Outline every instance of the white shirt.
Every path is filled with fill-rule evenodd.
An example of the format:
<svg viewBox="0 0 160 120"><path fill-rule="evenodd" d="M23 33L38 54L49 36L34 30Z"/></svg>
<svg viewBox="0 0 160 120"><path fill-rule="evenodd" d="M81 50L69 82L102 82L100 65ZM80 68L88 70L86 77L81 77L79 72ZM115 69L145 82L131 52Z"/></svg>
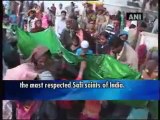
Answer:
<svg viewBox="0 0 160 120"><path fill-rule="evenodd" d="M153 30L152 28L152 33L158 33L158 19L156 19L154 23Z"/></svg>
<svg viewBox="0 0 160 120"><path fill-rule="evenodd" d="M27 27L27 31L30 32L34 27L35 29L35 22L38 20L35 16L35 18L31 20L32 19L28 18Z"/></svg>
<svg viewBox="0 0 160 120"><path fill-rule="evenodd" d="M56 11L56 16L61 16L61 11L65 9L61 8L63 9L57 8Z"/></svg>
<svg viewBox="0 0 160 120"><path fill-rule="evenodd" d="M56 34L58 35L59 38L59 34L63 33L62 32L66 27L66 20L59 20L55 26L56 30Z"/></svg>

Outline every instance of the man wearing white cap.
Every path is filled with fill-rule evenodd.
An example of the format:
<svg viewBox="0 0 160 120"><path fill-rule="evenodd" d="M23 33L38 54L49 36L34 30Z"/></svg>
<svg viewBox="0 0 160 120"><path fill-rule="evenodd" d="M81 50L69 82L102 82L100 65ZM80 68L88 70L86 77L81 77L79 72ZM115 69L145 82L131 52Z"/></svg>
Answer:
<svg viewBox="0 0 160 120"><path fill-rule="evenodd" d="M132 21L130 27L130 29L128 33L128 38L129 42L128 40L129 44L134 48L132 49L135 49L137 42L138 37L141 31L142 32L147 30L147 25L143 20L138 26L137 21Z"/></svg>
<svg viewBox="0 0 160 120"><path fill-rule="evenodd" d="M135 25L136 27L137 25L137 21L131 21L131 24Z"/></svg>
<svg viewBox="0 0 160 120"><path fill-rule="evenodd" d="M87 54L93 54L93 51L89 49L89 42L85 40L83 40L80 45L82 47L77 50L76 55L81 56L84 58L85 58ZM80 67L79 73L76 79L77 80L79 80L83 79L83 74L87 64L86 65L86 61L82 61Z"/></svg>
<svg viewBox="0 0 160 120"><path fill-rule="evenodd" d="M128 36L128 43L133 47L131 48L135 48L137 40L137 21L132 21L130 27L129 25Z"/></svg>
<svg viewBox="0 0 160 120"><path fill-rule="evenodd" d="M78 49L76 53L76 55L81 56L83 56L87 54L93 54L93 51L91 50L89 50L89 42L85 40L83 40L80 45L82 47Z"/></svg>

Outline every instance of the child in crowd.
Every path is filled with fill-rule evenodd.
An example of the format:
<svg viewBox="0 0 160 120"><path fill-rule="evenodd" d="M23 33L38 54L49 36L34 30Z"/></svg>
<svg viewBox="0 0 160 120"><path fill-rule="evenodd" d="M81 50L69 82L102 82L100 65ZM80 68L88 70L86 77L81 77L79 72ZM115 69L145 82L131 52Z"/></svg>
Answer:
<svg viewBox="0 0 160 120"><path fill-rule="evenodd" d="M105 32L100 33L100 37L98 38L100 38L99 43L97 46L97 54L110 54L110 48L108 44L109 33L108 35L108 33L104 31Z"/></svg>
<svg viewBox="0 0 160 120"><path fill-rule="evenodd" d="M75 53L80 46L80 42L79 44L80 41L78 37L76 35L74 38L73 36L73 41L71 46L70 47L70 51L74 52Z"/></svg>

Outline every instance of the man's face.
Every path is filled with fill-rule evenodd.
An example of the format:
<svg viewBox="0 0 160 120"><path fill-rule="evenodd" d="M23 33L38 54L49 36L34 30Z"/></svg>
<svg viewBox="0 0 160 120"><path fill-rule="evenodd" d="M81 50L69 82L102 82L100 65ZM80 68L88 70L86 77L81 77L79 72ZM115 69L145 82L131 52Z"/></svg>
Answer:
<svg viewBox="0 0 160 120"><path fill-rule="evenodd" d="M102 45L107 42L107 40L102 34L100 37L100 44Z"/></svg>
<svg viewBox="0 0 160 120"><path fill-rule="evenodd" d="M92 6L87 6L87 9L86 9L88 12L92 10Z"/></svg>
<svg viewBox="0 0 160 120"><path fill-rule="evenodd" d="M111 47L111 51L115 54L120 53L123 47L124 46L119 46L117 47Z"/></svg>
<svg viewBox="0 0 160 120"><path fill-rule="evenodd" d="M31 18L34 18L35 17L35 13L31 12L30 15Z"/></svg>
<svg viewBox="0 0 160 120"><path fill-rule="evenodd" d="M71 27L71 22L72 22L69 18L66 22L66 26L69 30Z"/></svg>
<svg viewBox="0 0 160 120"><path fill-rule="evenodd" d="M42 25L41 21L37 21L36 26L38 27L42 27Z"/></svg>
<svg viewBox="0 0 160 120"><path fill-rule="evenodd" d="M116 27L119 25L119 21L117 20L113 20L113 26Z"/></svg>
<svg viewBox="0 0 160 120"><path fill-rule="evenodd" d="M127 39L127 35L121 35L120 38L121 40L126 41Z"/></svg>
<svg viewBox="0 0 160 120"><path fill-rule="evenodd" d="M50 59L52 58L48 56L50 55L45 54L39 58L37 62L37 66L40 70L41 69L48 66L50 63L52 59Z"/></svg>
<svg viewBox="0 0 160 120"><path fill-rule="evenodd" d="M61 14L62 19L65 19L66 18L66 14L64 13Z"/></svg>
<svg viewBox="0 0 160 120"><path fill-rule="evenodd" d="M73 40L72 44L75 46L78 46L79 44L77 40Z"/></svg>

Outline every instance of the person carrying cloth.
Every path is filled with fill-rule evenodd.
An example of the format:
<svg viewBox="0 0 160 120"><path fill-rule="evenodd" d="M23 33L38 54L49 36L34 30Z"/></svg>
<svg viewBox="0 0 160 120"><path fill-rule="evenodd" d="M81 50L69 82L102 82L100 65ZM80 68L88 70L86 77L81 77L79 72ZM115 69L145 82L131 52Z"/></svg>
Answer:
<svg viewBox="0 0 160 120"><path fill-rule="evenodd" d="M82 47L78 49L77 48L76 55L79 56L80 56L85 59L86 57L86 55L93 54L93 51L89 49L89 45L88 41L84 40L83 40L80 45ZM80 80L83 79L83 74L87 65L86 61L85 60L81 62L80 67L79 73L76 79L76 80Z"/></svg>
<svg viewBox="0 0 160 120"><path fill-rule="evenodd" d="M54 80L54 78L52 74L49 66L51 66L51 54L48 48L42 46L38 46L38 47L34 49L31 55L26 61L27 62L23 63L20 65L11 69L8 69L5 76L4 76L3 80ZM48 119L55 119L56 117L56 112L55 107L53 102L49 101L41 102L43 101L24 101L22 102L18 101L14 101L16 105L16 119L31 119L34 117L39 117L43 120L46 116ZM51 114L50 114L46 111L48 110L53 113Z"/></svg>

